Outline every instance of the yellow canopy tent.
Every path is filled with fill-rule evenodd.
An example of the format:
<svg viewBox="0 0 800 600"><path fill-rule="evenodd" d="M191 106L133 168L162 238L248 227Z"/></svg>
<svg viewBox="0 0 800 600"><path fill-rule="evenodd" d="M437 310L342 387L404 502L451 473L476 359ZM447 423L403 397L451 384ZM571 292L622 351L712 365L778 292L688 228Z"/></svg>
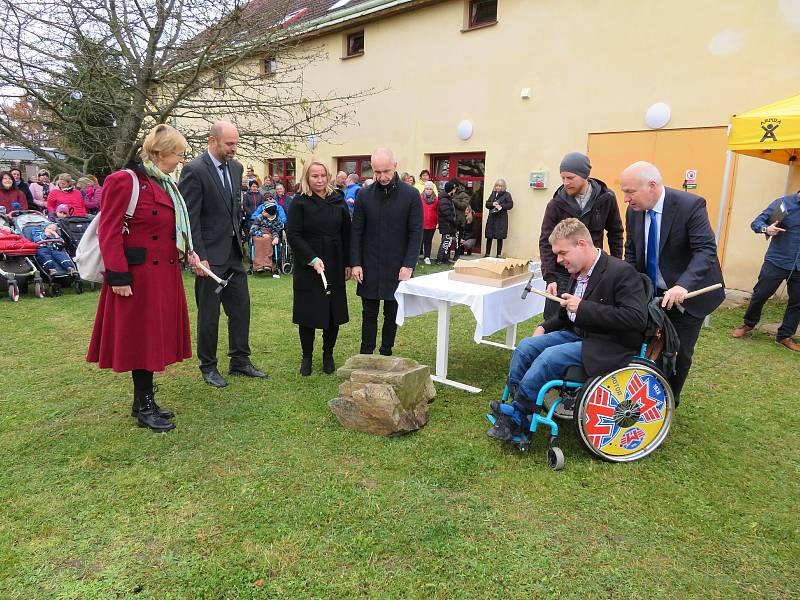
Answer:
<svg viewBox="0 0 800 600"><path fill-rule="evenodd" d="M731 151L790 165L794 164L800 154L800 94L779 101L735 116L731 120L728 146Z"/></svg>
<svg viewBox="0 0 800 600"><path fill-rule="evenodd" d="M744 154L788 165L790 168L787 177L786 194L790 187L792 168L800 164L797 159L800 154L800 94L793 96L762 107L732 117L728 132L729 138L718 223L716 232L718 244L726 212L732 163L732 153Z"/></svg>

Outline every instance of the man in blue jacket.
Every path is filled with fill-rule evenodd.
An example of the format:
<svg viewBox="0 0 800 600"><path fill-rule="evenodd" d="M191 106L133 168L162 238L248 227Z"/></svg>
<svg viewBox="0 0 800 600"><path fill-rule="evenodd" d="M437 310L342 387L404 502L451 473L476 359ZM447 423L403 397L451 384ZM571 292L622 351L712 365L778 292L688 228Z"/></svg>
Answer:
<svg viewBox="0 0 800 600"><path fill-rule="evenodd" d="M776 342L795 352L800 352L800 345L792 339L800 323L800 193L776 199L763 211L759 214L751 224L752 230L758 234L762 234L770 241L743 323L732 332L733 338L741 338L753 329L760 319L763 305L777 290L783 280L787 283L788 301L782 323L777 332Z"/></svg>

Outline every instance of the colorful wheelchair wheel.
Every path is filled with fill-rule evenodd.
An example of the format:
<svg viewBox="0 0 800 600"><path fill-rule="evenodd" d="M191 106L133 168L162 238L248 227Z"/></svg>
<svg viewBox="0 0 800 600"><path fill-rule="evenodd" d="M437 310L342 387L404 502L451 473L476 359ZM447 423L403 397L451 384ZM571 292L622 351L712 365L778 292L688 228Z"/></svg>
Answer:
<svg viewBox="0 0 800 600"><path fill-rule="evenodd" d="M604 460L612 462L630 462L641 459L656 450L663 442L669 432L675 408L673 395L668 383L660 372L648 365L632 364L606 375L594 378L585 385L575 407L574 420L581 442L593 454Z"/></svg>

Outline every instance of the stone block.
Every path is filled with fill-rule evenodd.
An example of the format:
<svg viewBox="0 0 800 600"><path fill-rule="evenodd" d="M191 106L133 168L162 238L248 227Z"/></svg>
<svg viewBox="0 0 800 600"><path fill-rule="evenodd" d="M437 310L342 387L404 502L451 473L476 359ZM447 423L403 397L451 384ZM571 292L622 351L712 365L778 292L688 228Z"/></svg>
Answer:
<svg viewBox="0 0 800 600"><path fill-rule="evenodd" d="M357 355L352 357L337 371L337 375L345 380L339 387L340 397L329 401L329 407L343 426L349 429L379 435L389 436L414 431L424 426L428 419L428 403L437 395L427 367L407 358L366 355Z"/></svg>

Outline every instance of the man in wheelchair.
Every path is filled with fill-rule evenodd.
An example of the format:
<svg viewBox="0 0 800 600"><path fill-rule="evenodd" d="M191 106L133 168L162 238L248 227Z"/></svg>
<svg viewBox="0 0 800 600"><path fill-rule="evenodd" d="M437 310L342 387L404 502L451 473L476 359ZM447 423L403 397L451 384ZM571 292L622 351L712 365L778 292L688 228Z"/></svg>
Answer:
<svg viewBox="0 0 800 600"><path fill-rule="evenodd" d="M648 318L648 299L641 276L631 265L594 247L590 232L582 222L569 217L558 224L548 238L559 264L565 267L572 277L568 293L563 293L558 314L537 327L533 336L523 340L513 354L508 377L508 386L513 398L511 415L499 412L492 406L496 421L487 433L491 438L507 441L529 429L539 390L548 381L561 378L569 367L582 367L590 378L624 367L640 350Z"/></svg>

